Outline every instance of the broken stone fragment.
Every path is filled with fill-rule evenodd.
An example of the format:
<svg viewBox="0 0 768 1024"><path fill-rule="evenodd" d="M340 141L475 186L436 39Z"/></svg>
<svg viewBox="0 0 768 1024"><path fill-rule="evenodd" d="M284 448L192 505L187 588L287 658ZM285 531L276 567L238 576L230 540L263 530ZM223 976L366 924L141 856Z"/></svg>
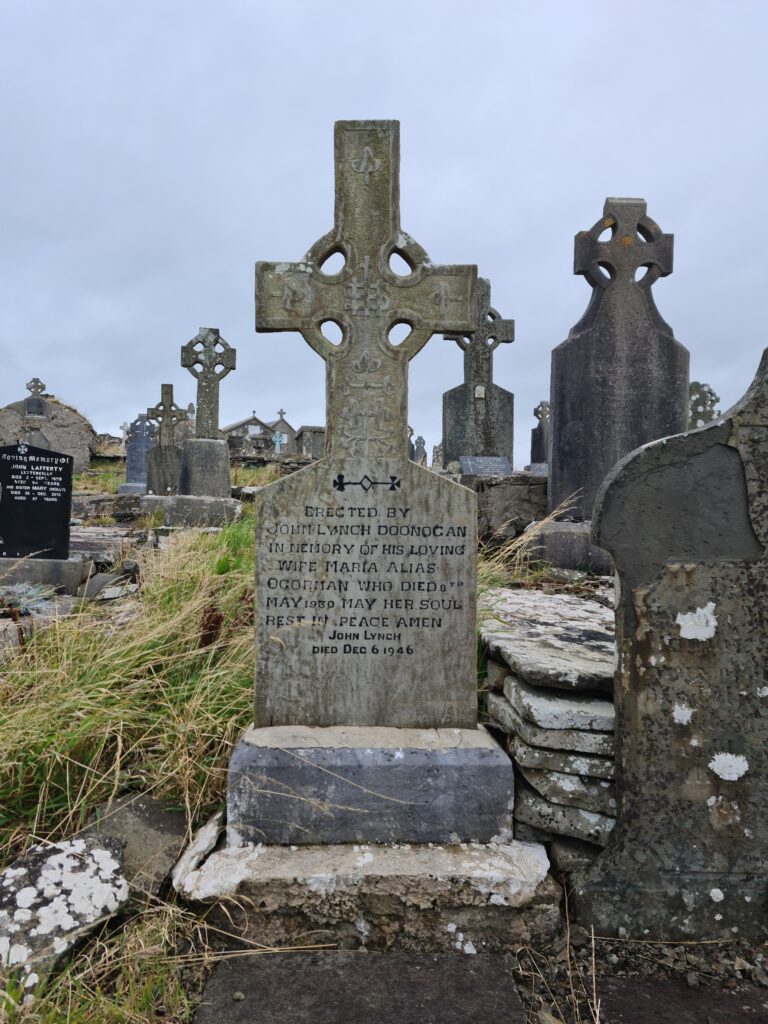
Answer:
<svg viewBox="0 0 768 1024"><path fill-rule="evenodd" d="M601 779L613 779L615 775L615 766L612 758L532 747L519 736L512 734L509 740L509 751L515 763L522 767L534 769L544 769L555 772Z"/></svg>
<svg viewBox="0 0 768 1024"><path fill-rule="evenodd" d="M93 929L116 913L128 900L128 885L122 871L119 843L107 838L99 840L79 837L55 844L35 846L0 873L0 975L19 977L26 993L30 993L50 972L59 960Z"/></svg>
<svg viewBox="0 0 768 1024"><path fill-rule="evenodd" d="M615 713L612 701L577 693L565 694L548 691L544 692L510 675L504 683L504 694L512 706L521 716L540 728L555 730L569 730L613 732Z"/></svg>
<svg viewBox="0 0 768 1024"><path fill-rule="evenodd" d="M612 733L602 732L589 732L576 729L542 729L527 720L514 709L506 697L494 693L488 695L487 707L491 720L490 724L510 733L520 736L529 746L560 751L568 751L611 756L614 749L614 737Z"/></svg>
<svg viewBox="0 0 768 1024"><path fill-rule="evenodd" d="M550 802L525 784L521 784L516 795L515 820L555 834L570 836L600 845L605 847L615 824L615 819L602 814L573 807L568 807Z"/></svg>
<svg viewBox="0 0 768 1024"><path fill-rule="evenodd" d="M517 765L523 776L537 792L553 803L576 807L616 817L616 797L615 786L607 781L587 780L575 775L540 769L527 768Z"/></svg>

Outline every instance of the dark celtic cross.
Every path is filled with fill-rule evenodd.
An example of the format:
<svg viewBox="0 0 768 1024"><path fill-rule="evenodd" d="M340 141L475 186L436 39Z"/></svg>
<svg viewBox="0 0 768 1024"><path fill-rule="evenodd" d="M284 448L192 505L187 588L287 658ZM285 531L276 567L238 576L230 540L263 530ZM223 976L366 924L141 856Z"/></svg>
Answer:
<svg viewBox="0 0 768 1024"><path fill-rule="evenodd" d="M154 407L147 408L147 419L157 422L156 437L159 447L173 446L175 439L175 428L178 423L187 420L187 412L179 408L173 400L173 384L161 384L161 401Z"/></svg>
<svg viewBox="0 0 768 1024"><path fill-rule="evenodd" d="M662 233L658 225L646 215L647 203L641 199L619 198L606 198L603 217L588 231L578 232L575 239L574 260L574 273L582 275L596 289L620 289L638 286L648 290L648 297L652 301L650 287L660 277L669 276L673 267L673 235ZM638 280L636 275L640 268L647 268L647 272ZM599 236L610 230L610 237L602 242Z"/></svg>
<svg viewBox="0 0 768 1024"><path fill-rule="evenodd" d="M399 220L399 123L395 121L354 121L335 124L335 216L333 229L312 246L302 261L295 263L260 262L256 264L256 331L298 331L326 363L327 428L326 453L329 458L408 458L407 409L408 364L435 332L472 332L472 300L476 279L475 266L434 266L421 246L401 230ZM336 345L325 337L322 329L330 320L341 330L341 341ZM411 331L398 345L388 339L393 326L404 323ZM345 259L338 273L324 273L323 264L336 253ZM401 258L408 272L401 276L389 265L393 256Z"/></svg>
<svg viewBox="0 0 768 1024"><path fill-rule="evenodd" d="M452 333L443 335L446 339L455 341L464 353L464 381L472 390L472 396L476 399L485 399L493 381L493 353L500 343L510 343L514 341L514 321L501 318L500 314L490 305L490 282L486 279L478 278L473 305L473 322L476 328L467 336Z"/></svg>
<svg viewBox="0 0 768 1024"><path fill-rule="evenodd" d="M25 414L31 416L45 416L46 405L42 396L45 390L45 385L39 378L35 377L26 384L26 388L30 393L30 397L26 399L24 404Z"/></svg>
<svg viewBox="0 0 768 1024"><path fill-rule="evenodd" d="M219 382L236 367L236 350L223 339L216 328L201 328L196 337L192 339L181 348L181 365L189 370L197 380L197 404L195 428L195 437L217 439L219 435Z"/></svg>
<svg viewBox="0 0 768 1024"><path fill-rule="evenodd" d="M40 396L45 390L45 384L38 378L36 377L26 384L26 389L34 396Z"/></svg>

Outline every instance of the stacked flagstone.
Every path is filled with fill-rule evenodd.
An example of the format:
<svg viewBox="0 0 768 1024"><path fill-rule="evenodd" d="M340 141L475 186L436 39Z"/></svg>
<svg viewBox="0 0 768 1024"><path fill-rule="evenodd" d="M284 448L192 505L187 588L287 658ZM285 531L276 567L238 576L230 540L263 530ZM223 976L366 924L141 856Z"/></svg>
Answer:
<svg viewBox="0 0 768 1024"><path fill-rule="evenodd" d="M613 674L615 666L614 612L598 601L565 594L547 594L539 591L496 588L487 592L480 601L481 637L488 653L488 725L507 734L509 752L518 773L514 814L517 837L548 841L560 835L604 847L615 823Z"/></svg>

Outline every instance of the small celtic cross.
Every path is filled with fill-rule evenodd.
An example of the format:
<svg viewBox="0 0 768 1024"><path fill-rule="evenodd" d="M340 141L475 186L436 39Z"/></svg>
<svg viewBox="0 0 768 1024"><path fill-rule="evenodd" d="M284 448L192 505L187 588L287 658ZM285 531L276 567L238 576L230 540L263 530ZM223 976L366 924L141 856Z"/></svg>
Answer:
<svg viewBox="0 0 768 1024"><path fill-rule="evenodd" d="M219 427L219 385L221 380L236 367L236 350L221 337L218 328L201 328L196 336L181 347L181 364L198 380L195 431L196 438L218 439Z"/></svg>
<svg viewBox="0 0 768 1024"><path fill-rule="evenodd" d="M188 419L187 412L176 405L174 401L172 384L161 384L161 401L155 406L147 409L147 418L158 423L156 434L158 443L160 447L173 446L175 439L175 429L177 424Z"/></svg>
<svg viewBox="0 0 768 1024"><path fill-rule="evenodd" d="M502 318L490 303L490 283L487 279L478 278L473 303L473 321L476 328L467 336L452 333L444 335L445 339L455 341L464 353L464 383L476 389L475 397L484 397L493 382L492 373L493 369L492 354L500 343L510 343L514 341L514 321Z"/></svg>
<svg viewBox="0 0 768 1024"><path fill-rule="evenodd" d="M45 391L46 386L37 376L26 384L26 388L32 395L39 396Z"/></svg>

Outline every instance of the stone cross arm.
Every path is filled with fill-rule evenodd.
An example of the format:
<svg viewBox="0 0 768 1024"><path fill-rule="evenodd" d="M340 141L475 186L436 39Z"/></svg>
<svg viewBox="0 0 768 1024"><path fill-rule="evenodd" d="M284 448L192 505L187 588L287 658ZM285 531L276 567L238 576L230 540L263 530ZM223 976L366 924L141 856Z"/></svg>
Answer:
<svg viewBox="0 0 768 1024"><path fill-rule="evenodd" d="M513 343L515 336L515 320L502 318L498 311L491 306L491 288L489 279L478 278L473 298L473 317L474 329L468 336L454 333L444 333L444 339L455 341L460 348L466 350L473 345L480 345L492 351L501 343Z"/></svg>
<svg viewBox="0 0 768 1024"><path fill-rule="evenodd" d="M637 283L649 288L658 278L671 274L673 265L673 235L663 233L657 224L647 216L645 199L609 198L605 200L603 217L588 231L581 231L575 236L574 259L574 273L584 276L593 287L608 288L613 281L619 284L635 283L638 268L647 267L649 272ZM599 238L607 229L611 236L602 242Z"/></svg>

